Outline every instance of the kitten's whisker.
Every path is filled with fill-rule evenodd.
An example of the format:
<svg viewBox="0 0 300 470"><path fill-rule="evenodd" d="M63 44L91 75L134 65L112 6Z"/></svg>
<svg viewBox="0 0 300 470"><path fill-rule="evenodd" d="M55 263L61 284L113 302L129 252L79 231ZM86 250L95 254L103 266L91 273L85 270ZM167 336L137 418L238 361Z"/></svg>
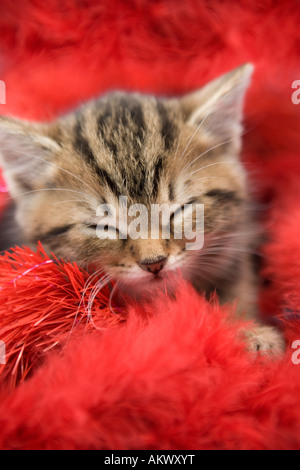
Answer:
<svg viewBox="0 0 300 470"><path fill-rule="evenodd" d="M213 232L206 235L209 240L214 238L231 237L237 237L240 235L244 235L248 234L249 235L253 235L261 232L261 230L253 228L245 230L240 230L239 228L234 231L229 232L227 231L222 232L219 231L219 227L208 223L206 223L206 227L210 227L216 230L216 232Z"/></svg>
<svg viewBox="0 0 300 470"><path fill-rule="evenodd" d="M89 276L86 282L84 287L82 296L83 300L83 304L85 312L87 311L87 308L85 302L85 294L87 290L88 290L90 286L98 276L103 275L102 277L105 278L106 276L105 270L101 268Z"/></svg>
<svg viewBox="0 0 300 470"><path fill-rule="evenodd" d="M112 306L112 302L113 296L114 295L116 290L119 285L119 281L116 281L116 282L111 292L109 299L109 306L110 310L113 314L117 314L117 311L116 313Z"/></svg>
<svg viewBox="0 0 300 470"><path fill-rule="evenodd" d="M220 246L214 245L216 246L209 247L205 249L205 254L217 254L225 250L232 252L239 253L250 253L253 251L249 248L243 248L234 246L222 245L218 245ZM226 252L226 256L231 254Z"/></svg>
<svg viewBox="0 0 300 470"><path fill-rule="evenodd" d="M234 246L239 246L239 240L243 240L243 245L245 240L249 239L249 242L252 241L252 237L257 233L253 232L242 232L240 233L231 233L233 234L228 233L223 235L219 235L217 234L209 238L204 245L205 247L210 246L219 246L225 244L226 244L227 247L230 242L234 243Z"/></svg>
<svg viewBox="0 0 300 470"><path fill-rule="evenodd" d="M217 276L220 274L220 270L218 266L214 266L210 264L200 264L197 266L188 265L188 270L192 273L196 274L197 278L199 277L203 279L205 281L211 281Z"/></svg>
<svg viewBox="0 0 300 470"><path fill-rule="evenodd" d="M254 232L249 232L251 231L243 233L243 232L238 233L234 233L230 234L230 233L222 235L216 235L209 238L209 241L216 241L220 240L221 241L225 239L225 241L232 239L232 242L236 243L236 238L240 239L242 238L248 240L246 239L252 240L249 238L256 234L259 232L252 231Z"/></svg>
<svg viewBox="0 0 300 470"><path fill-rule="evenodd" d="M206 154L215 149L221 146L233 141L234 139L235 141L237 137L234 138L230 139L229 139L213 146L203 152L195 158L189 163L185 169L187 170L188 169L198 160Z"/></svg>
<svg viewBox="0 0 300 470"><path fill-rule="evenodd" d="M172 162L172 170L174 170L174 167L178 165L177 157L180 144L181 137L182 133L182 131L180 128L179 138L178 136L178 141L175 154Z"/></svg>
<svg viewBox="0 0 300 470"><path fill-rule="evenodd" d="M176 162L178 152L181 139L182 133L182 129L180 129L180 133L179 134L177 146L175 154L175 160Z"/></svg>
<svg viewBox="0 0 300 470"><path fill-rule="evenodd" d="M24 192L20 194L18 194L14 197L20 197L29 194L42 191L65 191L72 192L78 194L83 195L90 198L91 196L87 194L76 190L72 190L67 188L40 188L42 189L38 189Z"/></svg>
<svg viewBox="0 0 300 470"><path fill-rule="evenodd" d="M203 270L199 269L199 266L192 266L188 264L189 265L185 265L184 270L189 272L190 273L194 273L197 277L198 279L202 279L206 284L208 280L210 283L213 279L213 278L210 274Z"/></svg>
<svg viewBox="0 0 300 470"><path fill-rule="evenodd" d="M87 281L85 283L78 307L73 322L67 341L69 340L72 333L75 327L79 313L80 309L83 303L84 309L86 312L85 303L85 299L84 301L86 291L88 288L90 284L96 276L100 274L105 270L102 269L97 270L95 273L88 277ZM76 327L78 326L82 319L82 317L77 324Z"/></svg>
<svg viewBox="0 0 300 470"><path fill-rule="evenodd" d="M99 280L96 285L92 290L89 296L89 299L87 309L87 322L88 322L92 323L93 327L98 330L102 330L106 328L101 328L96 326L93 320L93 317L91 312L94 301L99 292L107 285L110 283L113 277L111 275L107 275L107 276L104 281L104 279Z"/></svg>
<svg viewBox="0 0 300 470"><path fill-rule="evenodd" d="M188 152L184 155L183 154L182 159L183 163L187 160L187 156L197 147L195 146L194 146L190 148ZM189 166L185 167L183 168L189 168L187 167Z"/></svg>
<svg viewBox="0 0 300 470"><path fill-rule="evenodd" d="M220 164L236 164L240 165L240 162L236 161L222 161L218 162L215 162L204 166L193 171L190 175L190 177L194 175L196 173L210 167Z"/></svg>
<svg viewBox="0 0 300 470"><path fill-rule="evenodd" d="M68 199L70 200L65 200L59 201L52 203L52 205L63 204L61 203L72 202L81 202L82 204L82 199Z"/></svg>
<svg viewBox="0 0 300 470"><path fill-rule="evenodd" d="M208 153L212 150L228 143L232 142L246 134L248 131L245 130L237 136L234 136L234 137L227 140L221 142L209 148L196 157L195 158L195 159L190 162L185 168L186 169L190 168L195 162L203 156Z"/></svg>
<svg viewBox="0 0 300 470"><path fill-rule="evenodd" d="M182 158L184 158L185 153L195 136L199 131L203 124L206 120L213 112L220 103L227 97L232 93L237 91L235 90L240 87L241 87L241 85L237 85L224 94L220 99L216 101L216 102L208 111L199 124L189 140L182 154Z"/></svg>
<svg viewBox="0 0 300 470"><path fill-rule="evenodd" d="M190 268L191 272L195 272L194 273L197 277L202 277L203 280L207 282L208 281L212 284L214 283L215 279L220 277L220 270L218 266L214 266L214 267L210 265L207 266L203 265L199 265L198 269L194 268L194 269ZM226 277L231 274L234 274L235 271L231 264L230 266L224 266L221 271L222 277Z"/></svg>
<svg viewBox="0 0 300 470"><path fill-rule="evenodd" d="M19 151L14 148L14 152L18 153L21 155L22 155L37 159L44 162L45 163L51 165L64 172L68 174L79 181L85 185L90 189L91 189L91 186L89 184L73 173L61 167L55 163L48 160L42 158L36 155L29 153L21 151ZM12 148L12 147L5 147L3 148L8 150ZM96 192L95 190L95 194L96 196Z"/></svg>
<svg viewBox="0 0 300 470"><path fill-rule="evenodd" d="M204 176L206 177L201 177L198 179L193 179L193 182L196 182L201 181L207 179L220 179L224 177L220 176Z"/></svg>
<svg viewBox="0 0 300 470"><path fill-rule="evenodd" d="M187 264L188 269L192 270L198 275L199 271L203 273L203 272L207 273L212 274L216 277L222 277L225 273L236 272L236 266L232 261L230 257L223 258L224 263L220 265L220 261L219 258L214 258L206 255L204 259L199 258L197 263L193 260ZM227 260L230 263L226 263Z"/></svg>

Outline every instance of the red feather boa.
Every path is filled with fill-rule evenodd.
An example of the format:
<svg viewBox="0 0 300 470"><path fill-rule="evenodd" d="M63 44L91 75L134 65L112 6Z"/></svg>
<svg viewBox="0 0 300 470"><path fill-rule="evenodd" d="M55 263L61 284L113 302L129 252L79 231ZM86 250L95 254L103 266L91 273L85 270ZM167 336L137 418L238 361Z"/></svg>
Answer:
<svg viewBox="0 0 300 470"><path fill-rule="evenodd" d="M186 283L179 287L176 301L160 297L152 305L128 307L128 312L113 313L108 307L109 288L95 299L91 321L87 322L86 311L80 301L88 275L74 264L49 259L40 246L37 253L18 247L12 255L4 254L0 261L0 339L6 343L7 363L1 366L0 449L277 449L300 448L300 415L298 404L300 389L300 366L293 362L292 340L300 338L299 318L300 312L300 205L300 106L292 103L292 82L300 77L299 55L296 45L300 38L300 13L294 2L252 1L229 2L193 0L183 2L138 0L129 2L118 0L71 2L23 0L19 4L4 0L1 5L1 79L6 83L7 105L1 105L1 113L34 119L51 118L81 101L113 88L133 89L168 94L186 92L249 60L256 67L245 110L244 160L259 201L265 205L264 220L270 238L262 249L265 260L262 278L267 280L261 294L261 310L268 319L275 317L286 333L287 351L281 361L253 360L238 337L244 322L232 323L228 318L235 307L222 308L201 298ZM5 205L5 192L0 199L0 211ZM90 284L85 292L88 298L94 286Z"/></svg>

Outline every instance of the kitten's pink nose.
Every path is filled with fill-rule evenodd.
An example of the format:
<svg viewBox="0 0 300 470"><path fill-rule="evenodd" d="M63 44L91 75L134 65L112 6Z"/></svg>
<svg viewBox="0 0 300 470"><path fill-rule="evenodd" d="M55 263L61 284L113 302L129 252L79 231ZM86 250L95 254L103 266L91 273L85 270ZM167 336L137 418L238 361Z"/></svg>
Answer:
<svg viewBox="0 0 300 470"><path fill-rule="evenodd" d="M163 256L159 257L154 260L146 259L139 263L138 263L141 268L142 269L146 271L150 272L155 275L159 273L162 269L166 263L167 259L167 257Z"/></svg>

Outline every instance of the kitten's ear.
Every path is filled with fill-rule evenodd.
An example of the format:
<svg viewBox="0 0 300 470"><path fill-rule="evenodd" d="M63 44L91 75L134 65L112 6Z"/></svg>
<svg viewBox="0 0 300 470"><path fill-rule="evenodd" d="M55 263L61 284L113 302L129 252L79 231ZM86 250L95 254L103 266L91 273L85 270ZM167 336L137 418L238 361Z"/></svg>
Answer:
<svg viewBox="0 0 300 470"><path fill-rule="evenodd" d="M33 123L0 116L0 165L3 169L5 178L12 196L25 190L29 190L32 186L33 182L38 180L39 176L45 172L46 161L59 147L57 142L47 135L48 125Z"/></svg>
<svg viewBox="0 0 300 470"><path fill-rule="evenodd" d="M254 67L250 64L246 64L224 75L209 83L199 90L184 96L181 100L181 104L187 123L196 126L201 126L204 131L215 138L219 138L224 141L233 139L240 136L242 129L241 125L242 119L243 104L245 93L249 85L252 72Z"/></svg>

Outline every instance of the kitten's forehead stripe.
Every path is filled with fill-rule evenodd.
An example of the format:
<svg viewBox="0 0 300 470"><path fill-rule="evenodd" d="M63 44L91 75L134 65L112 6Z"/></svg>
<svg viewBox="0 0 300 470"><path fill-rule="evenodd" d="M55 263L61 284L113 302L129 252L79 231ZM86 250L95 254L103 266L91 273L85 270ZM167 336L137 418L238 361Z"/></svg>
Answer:
<svg viewBox="0 0 300 470"><path fill-rule="evenodd" d="M173 201L175 198L173 183L171 181L168 186L168 190L169 198L170 201Z"/></svg>
<svg viewBox="0 0 300 470"><path fill-rule="evenodd" d="M160 156L159 156L154 167L153 186L153 196L156 197L157 197L160 179L161 174L163 167L164 157Z"/></svg>
<svg viewBox="0 0 300 470"><path fill-rule="evenodd" d="M117 156L117 144L113 138L108 133L108 128L113 117L113 112L112 107L110 103L106 103L106 105L102 110L100 114L97 119L97 127L99 135L99 136L102 141L112 153L115 156Z"/></svg>
<svg viewBox="0 0 300 470"><path fill-rule="evenodd" d="M165 146L165 150L169 150L173 147L175 139L176 139L176 128L174 124L174 121L169 114L169 113L165 105L164 105L162 101L158 100L157 101L157 108L160 119L161 125L161 133Z"/></svg>
<svg viewBox="0 0 300 470"><path fill-rule="evenodd" d="M73 144L75 148L79 153L81 157L86 159L87 162L91 165L95 165L95 157L88 141L84 136L80 118L80 115L75 125L74 134L75 135L74 144Z"/></svg>
<svg viewBox="0 0 300 470"><path fill-rule="evenodd" d="M105 169L98 167L100 166L95 166L95 170L102 183L107 185L114 195L119 196L122 194L122 190L114 180L108 173Z"/></svg>
<svg viewBox="0 0 300 470"><path fill-rule="evenodd" d="M88 164L99 178L102 184L106 184L115 195L120 195L120 189L117 185L114 180L105 169L101 168L98 164L95 156L86 137L83 134L82 125L80 121L80 114L75 126L74 132L75 136L74 146L78 153L79 152L80 156L86 160Z"/></svg>
<svg viewBox="0 0 300 470"><path fill-rule="evenodd" d="M137 96L120 93L113 93L107 99L96 101L93 113L84 111L77 114L78 121L74 127L75 137L75 145L77 150L99 177L102 184L106 185L114 195L127 195L138 202L147 201L152 197L157 197L159 188L162 171L168 160L168 149L174 146L175 129L174 118L170 110L162 102L155 99L144 100ZM161 142L160 148L155 142Z"/></svg>
<svg viewBox="0 0 300 470"><path fill-rule="evenodd" d="M136 99L132 97L130 98L120 97L116 97L113 104L109 102L102 104L100 112L97 121L97 125L100 139L113 154L117 158L119 149L121 144L124 152L124 145L132 144L128 147L135 151L130 155L138 161L142 146L144 142L146 130L144 115L141 103Z"/></svg>
<svg viewBox="0 0 300 470"><path fill-rule="evenodd" d="M140 199L145 191L145 187L147 176L146 167L142 166L136 171L132 170L131 173L129 169L128 174L127 184L126 187L131 197L135 199L138 199L137 202L141 202Z"/></svg>
<svg viewBox="0 0 300 470"><path fill-rule="evenodd" d="M99 191L106 187L114 196L127 195L133 202L144 203L159 197L162 178L169 167L170 156L174 153L177 145L181 115L177 107L166 100L155 98L144 99L138 95L127 95L121 92L109 94L106 98L94 102L94 108L84 108L76 114L76 121L74 127L75 138L74 143L78 154L87 162L89 167L98 178L100 184ZM235 194L228 190L225 194L219 190L208 192L206 196L223 205L225 202L237 204ZM169 199L174 201L174 184L170 180L167 184Z"/></svg>
<svg viewBox="0 0 300 470"><path fill-rule="evenodd" d="M134 136L138 145L139 151L144 141L145 133L145 123L143 110L141 105L138 101L134 99L128 100L122 99L121 101L122 107L122 111L121 116L124 127L127 127L132 130Z"/></svg>

